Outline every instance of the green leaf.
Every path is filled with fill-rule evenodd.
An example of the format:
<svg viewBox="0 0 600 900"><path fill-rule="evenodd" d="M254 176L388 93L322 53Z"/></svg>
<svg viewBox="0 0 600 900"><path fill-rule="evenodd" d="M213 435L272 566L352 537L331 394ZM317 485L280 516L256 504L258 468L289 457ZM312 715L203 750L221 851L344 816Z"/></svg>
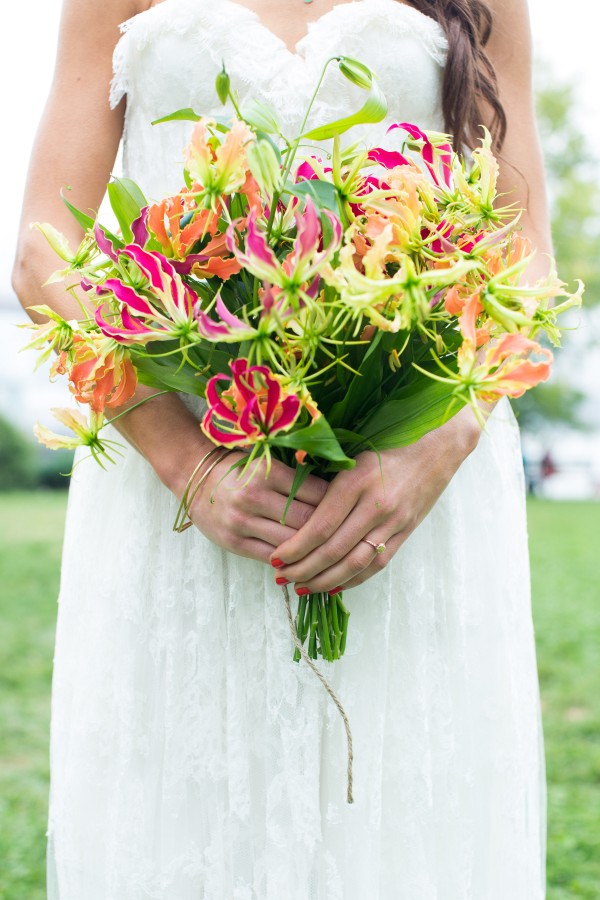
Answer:
<svg viewBox="0 0 600 900"><path fill-rule="evenodd" d="M345 132L355 125L381 122L385 117L387 112L387 102L374 77L372 77L370 93L363 107L353 115L341 118L323 126L319 126L302 135L303 139L322 141L330 139Z"/></svg>
<svg viewBox="0 0 600 900"><path fill-rule="evenodd" d="M294 185L287 185L286 189L289 193L302 199L309 195L319 209L325 209L333 212L339 215L338 192L336 187L332 183L315 179L300 182Z"/></svg>
<svg viewBox="0 0 600 900"><path fill-rule="evenodd" d="M206 378L197 374L193 371L180 365L180 361L176 356L168 357L153 357L142 355L137 355L134 350L132 354L132 360L135 366L139 380L144 385L156 388L190 394L203 397L205 393Z"/></svg>
<svg viewBox="0 0 600 900"><path fill-rule="evenodd" d="M147 200L137 184L128 178L115 178L107 187L110 204L117 219L125 242L131 242L133 238L131 225L139 215L142 208L147 205Z"/></svg>
<svg viewBox="0 0 600 900"><path fill-rule="evenodd" d="M293 481L280 523L285 526L286 522L286 517L292 502L295 498L302 485L314 467L307 463L303 465L298 464L296 467Z"/></svg>
<svg viewBox="0 0 600 900"><path fill-rule="evenodd" d="M412 444L431 431L445 423L465 405L464 401L454 396L453 386L433 380L422 374L418 379L397 391L394 396L383 403L355 429L365 438L365 448L369 445L377 450L392 449Z"/></svg>
<svg viewBox="0 0 600 900"><path fill-rule="evenodd" d="M94 228L95 219L80 210L69 202L61 189L61 199L67 208L86 232Z"/></svg>
<svg viewBox="0 0 600 900"><path fill-rule="evenodd" d="M297 431L280 435L271 441L273 445L287 448L304 450L312 456L328 460L336 464L336 468L351 468L355 467L355 461L345 455L331 427L324 416L320 416L308 426Z"/></svg>
<svg viewBox="0 0 600 900"><path fill-rule="evenodd" d="M333 427L345 427L349 425L354 426L364 409L370 409L379 398L382 375L382 361L380 352L376 352L382 339L383 332L378 331L368 347L357 369L358 374L354 375L347 386L343 399L334 404L328 418Z"/></svg>
<svg viewBox="0 0 600 900"><path fill-rule="evenodd" d="M192 108L182 108L170 114L152 121L151 124L154 125L174 121L189 121L196 122L200 120L201 116L195 112Z"/></svg>

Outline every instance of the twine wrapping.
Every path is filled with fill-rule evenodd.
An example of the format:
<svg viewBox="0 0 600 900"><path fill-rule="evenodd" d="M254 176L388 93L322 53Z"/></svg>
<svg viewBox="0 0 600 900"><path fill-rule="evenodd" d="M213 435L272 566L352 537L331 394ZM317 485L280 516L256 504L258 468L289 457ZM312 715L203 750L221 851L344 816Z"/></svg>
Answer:
<svg viewBox="0 0 600 900"><path fill-rule="evenodd" d="M289 594L287 586L283 584L282 589L285 601L287 615L294 644L302 658L318 678L337 708L343 720L347 739L347 803L353 804L353 753L352 736L349 721L343 706L338 696L325 677L310 658L299 638L292 613Z"/></svg>

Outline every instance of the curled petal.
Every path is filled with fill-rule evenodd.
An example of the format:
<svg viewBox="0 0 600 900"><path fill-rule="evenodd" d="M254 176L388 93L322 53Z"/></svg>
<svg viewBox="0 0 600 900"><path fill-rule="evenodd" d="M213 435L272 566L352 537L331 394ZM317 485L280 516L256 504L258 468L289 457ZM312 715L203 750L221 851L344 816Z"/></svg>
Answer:
<svg viewBox="0 0 600 900"><path fill-rule="evenodd" d="M111 278L106 280L103 285L99 286L102 289L96 292L104 294L107 290L112 292L117 299L131 309L140 314L146 316L152 316L154 312L152 307L145 298L140 295L130 286L125 284L118 279Z"/></svg>
<svg viewBox="0 0 600 900"><path fill-rule="evenodd" d="M398 151L390 151L383 148L372 148L368 154L368 159L377 163L387 169L392 169L400 165L410 165L409 160L403 154Z"/></svg>
<svg viewBox="0 0 600 900"><path fill-rule="evenodd" d="M131 226L134 242L143 248L149 240L148 223L148 219L149 207L145 206L140 212L140 215L134 221Z"/></svg>
<svg viewBox="0 0 600 900"><path fill-rule="evenodd" d="M94 226L94 236L99 249L103 253L110 258L113 262L117 262L117 254L112 243L106 235L104 230L97 222Z"/></svg>
<svg viewBox="0 0 600 900"><path fill-rule="evenodd" d="M303 212L296 214L297 232L297 236L294 242L294 251L297 261L307 257L318 249L321 232L320 222L316 210L314 203L311 198L307 198Z"/></svg>

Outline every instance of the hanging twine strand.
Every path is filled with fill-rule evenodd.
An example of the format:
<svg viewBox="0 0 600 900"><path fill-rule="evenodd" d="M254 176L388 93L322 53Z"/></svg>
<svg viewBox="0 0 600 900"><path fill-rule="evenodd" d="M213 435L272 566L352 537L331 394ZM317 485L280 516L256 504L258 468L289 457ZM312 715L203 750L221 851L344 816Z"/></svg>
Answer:
<svg viewBox="0 0 600 900"><path fill-rule="evenodd" d="M296 648L305 662L318 678L337 708L343 720L347 739L347 801L350 805L353 801L353 751L352 736L349 721L341 701L325 677L310 658L298 636L296 627L293 617L288 589L285 584L282 588L284 596L288 620L294 644Z"/></svg>

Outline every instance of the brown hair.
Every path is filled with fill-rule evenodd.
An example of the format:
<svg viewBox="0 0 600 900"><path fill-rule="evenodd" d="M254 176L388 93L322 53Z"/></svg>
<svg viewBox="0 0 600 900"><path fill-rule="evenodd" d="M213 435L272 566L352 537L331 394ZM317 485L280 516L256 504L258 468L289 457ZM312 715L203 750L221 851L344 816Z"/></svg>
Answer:
<svg viewBox="0 0 600 900"><path fill-rule="evenodd" d="M477 145L481 136L481 124L485 122L489 125L496 150L501 148L506 132L506 116L499 96L495 71L485 51L492 29L492 13L483 0L408 0L410 5L437 21L444 28L448 41L448 54L442 90L442 102L446 130L453 135L456 148L465 145L472 147Z"/></svg>

